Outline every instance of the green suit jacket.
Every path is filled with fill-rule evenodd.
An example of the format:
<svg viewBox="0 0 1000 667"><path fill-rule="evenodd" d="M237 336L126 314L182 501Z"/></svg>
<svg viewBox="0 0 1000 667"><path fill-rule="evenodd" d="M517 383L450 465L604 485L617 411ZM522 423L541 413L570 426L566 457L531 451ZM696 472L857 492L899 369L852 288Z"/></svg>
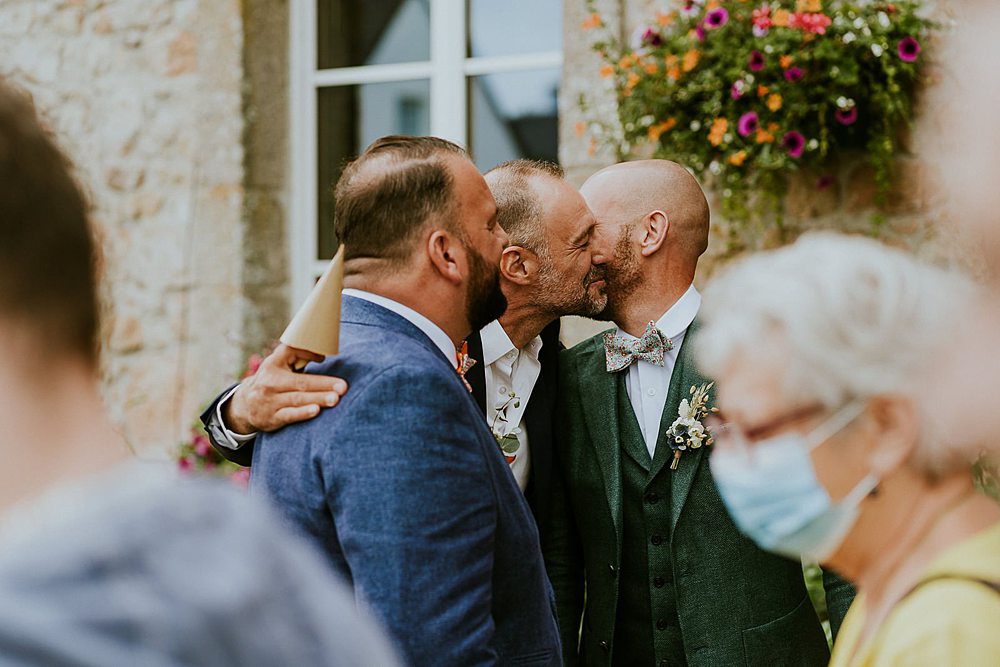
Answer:
<svg viewBox="0 0 1000 667"><path fill-rule="evenodd" d="M763 551L738 531L726 511L711 477L707 448L685 451L675 472L666 468L658 474L671 474L669 528L674 591L688 665L826 665L829 657L826 639L805 587L801 564ZM606 372L603 342L600 334L562 353L560 361L560 393L557 417L557 467L562 474L553 486L552 520L544 538L547 568L555 593L566 664L606 665L612 662L622 538L622 489L616 375ZM691 387L708 381L697 372L691 353L697 322L687 332L674 369L665 408L672 416ZM853 588L830 574L825 581L832 624L836 631L853 597Z"/></svg>

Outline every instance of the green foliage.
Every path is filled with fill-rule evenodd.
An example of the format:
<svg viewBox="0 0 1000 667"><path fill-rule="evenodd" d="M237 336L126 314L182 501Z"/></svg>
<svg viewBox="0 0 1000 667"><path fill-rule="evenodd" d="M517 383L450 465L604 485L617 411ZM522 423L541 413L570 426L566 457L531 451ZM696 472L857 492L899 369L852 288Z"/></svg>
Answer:
<svg viewBox="0 0 1000 667"><path fill-rule="evenodd" d="M914 86L918 80L922 58L918 51L934 24L917 14L919 3L909 0L894 2L819 0L720 1L688 0L673 10L656 13L654 23L638 31L627 46L608 32L595 12L581 26L599 33L593 48L602 55L601 76L612 79L617 94L620 130L593 120L588 127L597 140L612 143L620 154L643 153L680 162L720 189L726 217L734 221L748 221L776 215L778 225L788 175L806 165L823 168L835 154L848 150L863 151L874 168L881 205L890 187L892 160L898 148L897 134L910 121ZM816 187L829 185L825 178Z"/></svg>

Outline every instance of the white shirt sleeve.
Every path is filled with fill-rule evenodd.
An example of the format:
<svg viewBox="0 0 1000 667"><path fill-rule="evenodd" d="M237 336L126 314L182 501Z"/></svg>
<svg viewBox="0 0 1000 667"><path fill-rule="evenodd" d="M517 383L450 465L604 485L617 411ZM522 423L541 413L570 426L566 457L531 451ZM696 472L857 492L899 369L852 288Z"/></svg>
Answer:
<svg viewBox="0 0 1000 667"><path fill-rule="evenodd" d="M219 430L224 437L218 444L222 445L234 450L240 449L243 445L257 437L258 433L254 432L247 434L239 434L229 429L226 425L222 415L222 407L229 401L240 385L236 385L218 402L215 413L216 419L220 428Z"/></svg>

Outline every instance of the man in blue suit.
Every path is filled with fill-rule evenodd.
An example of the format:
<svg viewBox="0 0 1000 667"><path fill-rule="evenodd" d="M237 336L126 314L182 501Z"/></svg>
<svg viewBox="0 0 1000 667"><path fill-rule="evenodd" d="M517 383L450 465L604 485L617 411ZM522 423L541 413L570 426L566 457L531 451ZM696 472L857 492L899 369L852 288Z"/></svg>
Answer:
<svg viewBox="0 0 1000 667"><path fill-rule="evenodd" d="M496 222L496 206L485 181L460 147L434 138L388 137L378 140L345 169L336 189L336 230L346 249L340 354L307 371L343 378L352 386L339 410L325 411L315 419L260 436L253 455L252 489L269 494L285 515L323 546L335 568L352 583L356 595L386 626L405 660L414 665L561 664L559 634L531 512L456 366L456 347L463 339L503 313L506 303L499 285L498 264L507 237Z"/></svg>

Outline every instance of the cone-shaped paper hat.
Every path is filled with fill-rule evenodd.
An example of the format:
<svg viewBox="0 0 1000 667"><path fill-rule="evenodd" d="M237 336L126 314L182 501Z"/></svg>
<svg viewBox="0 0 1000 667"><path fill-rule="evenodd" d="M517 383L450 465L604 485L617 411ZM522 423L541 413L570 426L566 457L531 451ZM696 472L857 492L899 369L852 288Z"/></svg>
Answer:
<svg viewBox="0 0 1000 667"><path fill-rule="evenodd" d="M281 342L289 346L325 355L333 355L338 353L341 306L341 296L344 274L344 247L341 245L336 255L280 338Z"/></svg>

